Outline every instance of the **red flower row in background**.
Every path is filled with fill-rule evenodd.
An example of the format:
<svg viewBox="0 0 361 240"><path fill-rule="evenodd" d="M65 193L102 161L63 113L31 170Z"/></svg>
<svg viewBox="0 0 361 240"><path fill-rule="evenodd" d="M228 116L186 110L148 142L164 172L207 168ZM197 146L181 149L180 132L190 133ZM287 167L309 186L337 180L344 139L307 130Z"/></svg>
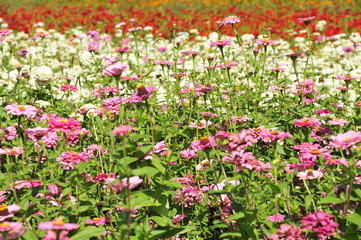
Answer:
<svg viewBox="0 0 361 240"><path fill-rule="evenodd" d="M186 31L197 28L201 35L208 35L210 32L217 31L216 21L225 16L234 15L238 16L242 21L238 26L241 33L265 34L270 32L283 38L287 38L288 34L287 30L292 29L296 31L305 28L296 20L300 17L309 16L316 16L318 20L323 20L327 21L327 27L324 31L324 35L333 35L344 32L361 31L361 12L349 9L342 9L335 5L334 8L327 7L319 8L314 8L306 10L296 9L292 6L280 5L279 7L269 10L258 8L245 9L240 6L233 6L226 9L213 10L208 8L201 10L197 10L188 8L174 9L161 8L157 9L142 9L129 6L127 10L123 8L120 10L110 3L104 7L99 7L89 6L85 7L79 6L63 6L56 9L47 5L43 5L31 8L10 9L6 6L0 6L0 13L3 20L8 24L10 29L28 32L32 33L34 23L41 21L45 23L45 28L54 28L61 32L70 27L78 26L82 26L88 29L97 29L109 33L115 33L115 25L121 22L125 23L122 27L123 31L135 26L153 26L153 34L161 34L161 36L171 36L171 29L174 24L177 26L177 31ZM232 28L225 28L224 33L231 35L233 34Z"/></svg>

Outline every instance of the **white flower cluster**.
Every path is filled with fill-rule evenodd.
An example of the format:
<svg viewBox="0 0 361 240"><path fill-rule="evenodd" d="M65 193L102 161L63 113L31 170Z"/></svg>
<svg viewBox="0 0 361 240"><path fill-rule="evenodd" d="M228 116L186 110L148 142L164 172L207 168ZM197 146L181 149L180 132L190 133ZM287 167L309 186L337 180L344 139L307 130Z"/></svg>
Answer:
<svg viewBox="0 0 361 240"><path fill-rule="evenodd" d="M51 68L47 66L41 66L39 67L38 67L35 73L36 77L37 80L43 82L50 81L53 76L53 72Z"/></svg>

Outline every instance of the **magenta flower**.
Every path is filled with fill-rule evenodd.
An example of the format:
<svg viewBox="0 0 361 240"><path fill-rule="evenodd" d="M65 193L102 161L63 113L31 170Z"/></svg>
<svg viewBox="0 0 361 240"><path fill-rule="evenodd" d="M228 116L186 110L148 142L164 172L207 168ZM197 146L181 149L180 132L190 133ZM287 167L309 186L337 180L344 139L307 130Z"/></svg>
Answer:
<svg viewBox="0 0 361 240"><path fill-rule="evenodd" d="M301 119L297 119L292 123L296 125L296 126L303 127L310 127L315 126L317 127L321 125L321 124L320 120L316 118L311 118L305 117Z"/></svg>
<svg viewBox="0 0 361 240"><path fill-rule="evenodd" d="M204 116L211 117L218 117L218 115L214 113L208 112L200 112L198 113Z"/></svg>
<svg viewBox="0 0 361 240"><path fill-rule="evenodd" d="M277 44L278 43L274 40L272 40L268 38L264 38L262 39L257 39L256 42L258 45L268 46L272 46Z"/></svg>
<svg viewBox="0 0 361 240"><path fill-rule="evenodd" d="M331 137L332 140L329 145L335 148L340 148L346 150L351 147L355 145L360 142L361 142L361 132L356 132L351 130L347 132L339 134L336 136Z"/></svg>
<svg viewBox="0 0 361 240"><path fill-rule="evenodd" d="M334 236L334 232L337 231L337 228L339 224L335 222L332 220L333 216L334 215L329 215L322 211L320 211L314 214L309 214L303 217L301 221L303 227L301 228L304 229L310 230L313 232L317 233L317 236L322 239L327 237L328 236Z"/></svg>
<svg viewBox="0 0 361 240"><path fill-rule="evenodd" d="M52 117L48 123L50 132L51 131L55 131L59 130L64 132L68 132L76 130L81 130L81 126L80 122L72 118Z"/></svg>
<svg viewBox="0 0 361 240"><path fill-rule="evenodd" d="M55 219L55 220L47 222L40 222L38 225L38 229L43 230L64 230L68 231L77 229L80 227L76 224L72 223L65 223L62 219L62 217L59 217Z"/></svg>
<svg viewBox="0 0 361 240"><path fill-rule="evenodd" d="M179 202L178 206L182 205L185 207L192 206L190 205L194 205L197 203L201 203L203 200L204 195L204 191L200 188L198 187L194 187L190 185L184 185L182 189L178 189L176 195L175 193L174 200L175 202Z"/></svg>
<svg viewBox="0 0 361 240"><path fill-rule="evenodd" d="M15 188L16 189L21 189L26 187L27 188L41 187L42 186L41 182L37 181L30 181L22 180L18 180L14 182Z"/></svg>
<svg viewBox="0 0 361 240"><path fill-rule="evenodd" d="M126 64L117 63L110 65L105 68L102 73L105 76L120 76L129 66Z"/></svg>
<svg viewBox="0 0 361 240"><path fill-rule="evenodd" d="M8 29L0 29L0 36L6 36L11 34L11 31Z"/></svg>
<svg viewBox="0 0 361 240"><path fill-rule="evenodd" d="M29 116L27 117L33 118L36 116L37 112L37 108L33 106L29 105L7 105L4 109L9 112L13 115L18 115L16 116L24 115Z"/></svg>
<svg viewBox="0 0 361 240"><path fill-rule="evenodd" d="M56 161L60 162L60 167L66 170L74 169L75 164L78 164L82 162L88 162L88 157L87 153L83 152L79 153L75 152L68 151L64 152L63 152L60 157L56 158Z"/></svg>
<svg viewBox="0 0 361 240"><path fill-rule="evenodd" d="M311 180L316 178L320 178L323 177L323 173L319 171L310 169L308 169L302 172L297 173L297 175L300 179Z"/></svg>
<svg viewBox="0 0 361 240"><path fill-rule="evenodd" d="M68 84L63 84L65 85L62 85L60 89L61 91L74 92L78 91L78 90L77 86Z"/></svg>
<svg viewBox="0 0 361 240"><path fill-rule="evenodd" d="M99 218L95 218L88 220L85 221L85 223L92 224L97 226L104 225L108 222L110 221L105 217L101 217Z"/></svg>
<svg viewBox="0 0 361 240"><path fill-rule="evenodd" d="M115 183L110 185L110 189L111 187L112 189L120 192L124 190L122 189L129 187L130 191L131 190L135 188L143 182L143 179L142 179L137 176L132 176L134 177L124 178L118 182L116 182ZM117 180L114 178L107 178L105 182L110 183L114 182L114 180Z"/></svg>
<svg viewBox="0 0 361 240"><path fill-rule="evenodd" d="M280 228L276 230L276 234L272 234L269 236L269 240L306 240L308 239L301 230L301 228L295 225L291 225L281 224Z"/></svg>
<svg viewBox="0 0 361 240"><path fill-rule="evenodd" d="M129 125L121 126L117 126L113 131L113 135L116 136L123 136L127 134L127 133L133 129L131 125L127 124Z"/></svg>

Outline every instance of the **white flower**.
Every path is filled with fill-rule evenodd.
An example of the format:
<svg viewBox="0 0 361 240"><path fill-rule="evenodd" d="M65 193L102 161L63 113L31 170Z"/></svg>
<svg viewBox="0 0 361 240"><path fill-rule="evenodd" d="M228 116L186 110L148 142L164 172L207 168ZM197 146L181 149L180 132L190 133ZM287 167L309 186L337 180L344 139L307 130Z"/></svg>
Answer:
<svg viewBox="0 0 361 240"><path fill-rule="evenodd" d="M46 101L41 100L37 100L36 102L35 100L35 104L40 107L43 108L51 105L50 104L50 103Z"/></svg>
<svg viewBox="0 0 361 240"><path fill-rule="evenodd" d="M80 56L79 59L82 65L86 66L90 65L93 61L93 58L91 53L87 51L83 52Z"/></svg>
<svg viewBox="0 0 361 240"><path fill-rule="evenodd" d="M47 66L40 66L42 67L38 67L35 73L36 77L37 80L42 81L47 81L51 79L53 75L52 69Z"/></svg>

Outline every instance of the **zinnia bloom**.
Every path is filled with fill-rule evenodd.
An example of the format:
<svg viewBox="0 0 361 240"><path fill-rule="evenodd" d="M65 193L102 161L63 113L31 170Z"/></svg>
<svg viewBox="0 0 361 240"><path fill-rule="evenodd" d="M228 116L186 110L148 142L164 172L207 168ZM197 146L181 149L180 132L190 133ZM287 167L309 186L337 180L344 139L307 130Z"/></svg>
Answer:
<svg viewBox="0 0 361 240"><path fill-rule="evenodd" d="M129 178L124 178L120 181L110 185L110 188L120 192L125 188L129 187L130 191L131 190L135 188L144 181L143 180L137 176L134 176ZM107 183L111 183L115 180L117 180L114 178L107 178L106 181Z"/></svg>
<svg viewBox="0 0 361 240"><path fill-rule="evenodd" d="M355 145L360 142L361 142L361 132L358 132L350 130L351 131L349 131L345 133L339 134L336 136L331 137L332 140L329 145L335 148L340 148L345 150Z"/></svg>
<svg viewBox="0 0 361 240"><path fill-rule="evenodd" d="M37 108L31 105L17 105L11 104L13 105L7 105L4 109L9 112L13 115L18 115L16 116L24 115L29 116L27 117L33 118L36 116L37 112Z"/></svg>
<svg viewBox="0 0 361 240"><path fill-rule="evenodd" d="M120 76L129 66L126 64L117 63L110 65L105 68L102 73L105 76Z"/></svg>
<svg viewBox="0 0 361 240"><path fill-rule="evenodd" d="M291 225L281 224L280 228L278 230L277 228L276 234L273 234L269 236L269 240L307 240L306 236L304 234L301 230L301 228L295 225Z"/></svg>
<svg viewBox="0 0 361 240"><path fill-rule="evenodd" d="M88 220L85 221L85 223L92 224L97 226L104 225L108 222L110 221L105 217L101 217L99 218L95 218Z"/></svg>
<svg viewBox="0 0 361 240"><path fill-rule="evenodd" d="M47 222L40 222L38 225L38 229L43 230L64 230L68 231L77 229L80 227L76 224L72 223L65 223L62 219L62 217L59 217L55 219L55 220Z"/></svg>
<svg viewBox="0 0 361 240"><path fill-rule="evenodd" d="M308 169L305 171L297 173L297 176L301 179L309 180L317 178L319 178L323 177L323 173L319 171L310 169Z"/></svg>
<svg viewBox="0 0 361 240"><path fill-rule="evenodd" d="M307 229L317 233L317 236L322 239L328 236L334 236L334 232L336 231L339 224L335 222L332 220L333 216L334 215L329 215L322 211L320 211L314 214L309 214L303 217L301 221L302 225L302 229Z"/></svg>
<svg viewBox="0 0 361 240"><path fill-rule="evenodd" d="M129 125L121 126L119 126L114 129L113 131L113 135L116 136L123 136L127 134L127 133L133 129L131 125L127 124Z"/></svg>

